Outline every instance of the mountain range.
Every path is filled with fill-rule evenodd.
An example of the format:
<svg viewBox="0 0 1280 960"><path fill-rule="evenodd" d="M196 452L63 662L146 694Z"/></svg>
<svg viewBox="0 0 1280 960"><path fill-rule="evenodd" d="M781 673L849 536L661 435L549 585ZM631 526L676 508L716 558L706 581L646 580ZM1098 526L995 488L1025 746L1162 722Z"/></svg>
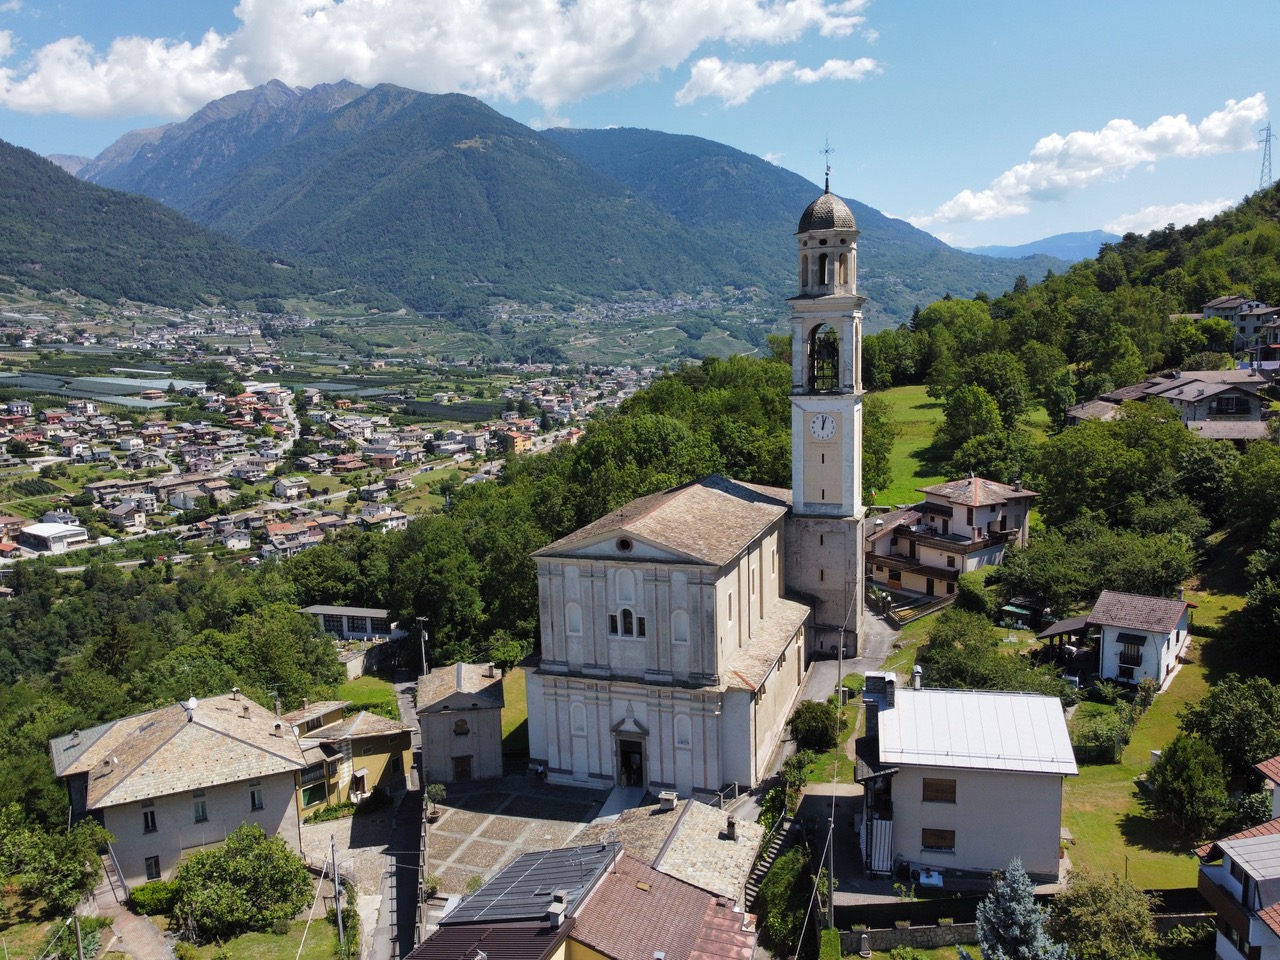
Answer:
<svg viewBox="0 0 1280 960"><path fill-rule="evenodd" d="M106 189L78 180L53 163L28 150L0 141L0 274L44 294L67 288L111 304L122 298L180 309L218 300L233 301L306 295L327 298L349 283L343 277L242 246L220 233L198 226L175 211L149 198ZM394 299L374 292L363 300L391 310L402 305ZM339 295L345 304L357 295L349 288Z"/></svg>
<svg viewBox="0 0 1280 960"><path fill-rule="evenodd" d="M386 84L367 89L345 81L307 89L274 82L212 102L183 122L127 134L79 169L76 175L102 186L146 195L245 244L384 288L420 311L441 313L463 326L482 327L494 299L569 308L582 302L687 293L721 296L761 290L774 302L794 292L794 230L800 213L821 189L793 173L709 139L632 129L535 131L462 94L430 95ZM1034 280L1067 263L1041 254L1014 260L968 254L850 198L860 229L860 288L868 295L868 327L888 326L947 293L962 296L1008 289L1019 274ZM58 158L70 169L78 158Z"/></svg>
<svg viewBox="0 0 1280 960"><path fill-rule="evenodd" d="M1002 258L1021 258L1037 255L1045 255L1072 262L1096 257L1102 244L1114 243L1122 239L1120 235L1099 230L1058 234L1016 246L983 246L963 249L970 253Z"/></svg>

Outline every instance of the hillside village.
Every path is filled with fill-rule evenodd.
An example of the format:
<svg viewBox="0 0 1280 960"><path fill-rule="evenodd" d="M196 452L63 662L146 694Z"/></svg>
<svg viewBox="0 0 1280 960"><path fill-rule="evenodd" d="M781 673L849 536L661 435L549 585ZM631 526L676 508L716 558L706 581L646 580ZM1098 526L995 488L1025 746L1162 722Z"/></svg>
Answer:
<svg viewBox="0 0 1280 960"><path fill-rule="evenodd" d="M1245 296L1207 299L1201 312L1164 315L1187 332L1184 367L1145 369L1118 386L1096 354L1078 365L1082 399L1039 421L985 350L959 359L909 402L935 410L938 482L891 484L913 454L877 458L877 433L896 430L872 389L858 280L858 227L847 204L825 189L799 216L790 318L769 359L712 360L666 370L315 355L281 347L282 334L314 326L301 315L150 317L126 338L65 329L66 321L12 311L0 396L9 516L0 518L11 761L29 777L27 808L7 808L5 837L79 845L17 868L18 842L0 844L16 904L57 903L106 950L134 957L255 954L241 936L273 936L303 951L312 900L328 898L325 956L456 958L846 956L982 945L987 898L1013 883L1045 897L1047 929L1074 950L1097 934L1069 905L1111 889L1093 919L1132 927L1139 952L1249 960L1280 951L1276 858L1280 826L1280 677L1262 640L1274 608L1273 482L1280 470L1270 409L1280 324L1273 308ZM927 337L994 312L980 300L935 305L888 337ZM206 895L218 871L240 870L230 887L252 889L264 862L280 865L236 923ZM1270 532L1211 529L1225 488ZM1025 479L1012 442L1035 427L1049 456ZM1215 319L1230 322L1232 345L1214 352ZM245 349L210 350L209 337L245 340ZM1231 567L1247 548L1250 588ZM44 921L50 944L70 928ZM964 455L991 471L956 469Z"/></svg>

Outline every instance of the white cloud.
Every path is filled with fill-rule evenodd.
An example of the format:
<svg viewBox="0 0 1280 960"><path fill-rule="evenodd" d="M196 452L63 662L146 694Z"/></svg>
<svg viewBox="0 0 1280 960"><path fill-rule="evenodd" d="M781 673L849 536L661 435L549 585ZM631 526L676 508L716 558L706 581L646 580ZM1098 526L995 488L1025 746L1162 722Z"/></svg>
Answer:
<svg viewBox="0 0 1280 960"><path fill-rule="evenodd" d="M1210 218L1235 204L1236 200L1225 198L1194 203L1149 206L1135 212L1121 215L1113 221L1104 225L1103 229L1109 232L1121 234L1130 232L1145 233L1162 228L1171 223L1180 226L1196 222L1202 218Z"/></svg>
<svg viewBox="0 0 1280 960"><path fill-rule="evenodd" d="M31 113L62 112L80 116L124 115L141 112L182 117L217 97L276 78L290 84L307 85L344 78L367 85L391 82L430 92L461 91L496 99L534 101L554 120L560 106L596 92L627 87L684 64L708 43L772 46L796 42L815 33L827 37L847 36L863 29L865 0L454 0L425 3L420 0L240 0L235 12L241 26L226 35L211 31L195 44L162 38L121 37L102 52L77 37L64 38L35 51L27 62L0 67L0 106ZM0 58L9 59L14 45L0 48ZM769 64L755 68L769 81ZM855 69L827 64L821 70Z"/></svg>
<svg viewBox="0 0 1280 960"><path fill-rule="evenodd" d="M0 13L11 13L20 11L22 6L20 0L3 0L0 3Z"/></svg>
<svg viewBox="0 0 1280 960"><path fill-rule="evenodd" d="M693 64L688 82L677 92L675 99L678 105L688 105L704 97L718 97L725 106L740 106L761 89L788 80L808 84L824 80L859 80L871 73L880 73L880 66L872 58L860 58L856 61L828 60L818 69L799 67L791 60L770 61L763 63L725 62L716 57L706 57Z"/></svg>
<svg viewBox="0 0 1280 960"><path fill-rule="evenodd" d="M1077 131L1064 136L1055 133L1041 139L1032 149L1029 160L1001 174L985 190L964 189L927 216L910 218L915 226L1007 218L1028 213L1033 203L1057 200L1102 180L1121 180L1140 165L1150 168L1166 159L1199 157L1251 149L1256 145L1255 125L1268 115L1265 95L1260 92L1241 101L1228 100L1224 107L1194 125L1184 115L1161 117L1144 128L1127 119L1114 119L1099 131Z"/></svg>

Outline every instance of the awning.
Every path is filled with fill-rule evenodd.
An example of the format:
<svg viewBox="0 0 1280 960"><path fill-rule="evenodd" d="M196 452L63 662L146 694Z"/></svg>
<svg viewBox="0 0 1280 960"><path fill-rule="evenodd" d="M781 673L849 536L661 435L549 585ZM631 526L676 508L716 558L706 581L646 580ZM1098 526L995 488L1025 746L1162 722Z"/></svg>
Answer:
<svg viewBox="0 0 1280 960"><path fill-rule="evenodd" d="M363 778L368 776L369 772L367 768L361 768L354 771L353 775L353 779L358 778Z"/></svg>
<svg viewBox="0 0 1280 960"><path fill-rule="evenodd" d="M1022 607L1011 604L1007 604L1000 608L1000 612L1011 613L1028 617L1032 616L1032 611Z"/></svg>
<svg viewBox="0 0 1280 960"><path fill-rule="evenodd" d="M1126 632L1119 632L1117 635L1117 641L1122 644L1135 645L1144 645L1148 638L1144 635Z"/></svg>
<svg viewBox="0 0 1280 960"><path fill-rule="evenodd" d="M1068 634L1080 634L1088 627L1088 615L1061 620L1049 626L1037 635L1037 639L1049 639Z"/></svg>

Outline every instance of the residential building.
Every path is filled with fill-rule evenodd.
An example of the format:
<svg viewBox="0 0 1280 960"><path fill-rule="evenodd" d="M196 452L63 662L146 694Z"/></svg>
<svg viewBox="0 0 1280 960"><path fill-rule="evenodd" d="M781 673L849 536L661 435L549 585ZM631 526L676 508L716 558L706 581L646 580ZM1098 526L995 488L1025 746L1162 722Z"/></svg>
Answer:
<svg viewBox="0 0 1280 960"><path fill-rule="evenodd" d="M1024 489L1019 481L1011 485L973 477L917 489L926 496L923 502L877 517L867 525L867 566L871 581L882 587L929 596L954 595L959 574L1002 563L1007 547L1027 545L1030 508L1037 493Z"/></svg>
<svg viewBox="0 0 1280 960"><path fill-rule="evenodd" d="M360 803L376 790L388 793L402 786L406 772L412 764L411 725L363 711L343 716L351 701L325 701L310 705L305 700L301 708L284 715L283 720L292 726L302 748L306 766L299 772L297 808L304 813L319 806L350 801Z"/></svg>
<svg viewBox="0 0 1280 960"><path fill-rule="evenodd" d="M107 511L107 520L119 530L129 532L145 529L146 525L146 512L132 500L124 500L118 505Z"/></svg>
<svg viewBox="0 0 1280 960"><path fill-rule="evenodd" d="M0 516L0 543L16 543L23 528L32 525L33 521L28 518L15 516Z"/></svg>
<svg viewBox="0 0 1280 960"><path fill-rule="evenodd" d="M274 495L288 501L304 498L307 494L309 489L309 481L303 476L289 476L277 480L273 487Z"/></svg>
<svg viewBox="0 0 1280 960"><path fill-rule="evenodd" d="M1216 913L1215 956L1220 960L1273 960L1280 955L1280 819L1275 819L1197 848L1196 852L1200 860L1197 888Z"/></svg>
<svg viewBox="0 0 1280 960"><path fill-rule="evenodd" d="M1060 871L1063 778L1078 773L1061 703L1057 698L1023 693L911 688L899 689L893 673L869 672L864 693L867 733L856 742L857 780L865 789L858 851L869 873L886 876L901 868L914 880L937 876L942 885L958 871L986 873L1002 869L1017 856L1029 875L1037 880L1057 881ZM1017 811L1017 817L992 815L1001 810Z"/></svg>
<svg viewBox="0 0 1280 960"><path fill-rule="evenodd" d="M1134 684L1144 679L1153 679L1161 689L1166 685L1178 662L1190 644L1190 609L1197 605L1182 599L1168 599L1104 590L1088 616L1088 624L1099 629L1099 677Z"/></svg>
<svg viewBox="0 0 1280 960"><path fill-rule="evenodd" d="M502 736L502 710L505 704L501 672L491 664L458 664L435 668L419 678L416 703L423 748L423 777L426 782L448 782L499 777L503 774Z"/></svg>
<svg viewBox="0 0 1280 960"><path fill-rule="evenodd" d="M258 823L267 833L281 836L293 850L301 850L295 779L305 765L302 750L292 728L273 713L234 691L199 702L194 699L125 718L49 741L56 776L67 782L73 823L92 815L115 837L109 848L128 887L156 879L169 879L185 855L205 847L220 844L229 833L245 822Z"/></svg>

